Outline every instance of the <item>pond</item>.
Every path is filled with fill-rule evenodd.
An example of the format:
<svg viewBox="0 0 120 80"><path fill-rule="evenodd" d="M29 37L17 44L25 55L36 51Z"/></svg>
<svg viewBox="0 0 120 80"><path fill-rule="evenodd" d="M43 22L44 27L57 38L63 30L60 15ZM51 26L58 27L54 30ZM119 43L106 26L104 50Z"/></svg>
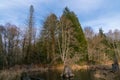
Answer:
<svg viewBox="0 0 120 80"><path fill-rule="evenodd" d="M76 71L73 72L75 76L71 79L64 79L60 77L62 76L60 76L62 72L63 71L51 70L50 71L44 72L38 72L36 76L35 74L34 77L39 77L40 79L41 80L94 80L94 78L91 71L86 70L82 70Z"/></svg>

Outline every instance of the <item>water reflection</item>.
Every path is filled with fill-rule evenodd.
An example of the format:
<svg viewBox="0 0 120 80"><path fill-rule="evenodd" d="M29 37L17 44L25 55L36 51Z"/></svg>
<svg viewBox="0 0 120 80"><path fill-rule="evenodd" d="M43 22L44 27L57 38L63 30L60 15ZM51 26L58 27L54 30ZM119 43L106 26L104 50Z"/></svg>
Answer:
<svg viewBox="0 0 120 80"><path fill-rule="evenodd" d="M91 71L87 70L84 70L74 71L75 76L72 78L63 78L60 76L62 72L63 71L51 70L50 71L44 72L40 72L36 75L33 75L42 79L39 80L94 80L93 76Z"/></svg>

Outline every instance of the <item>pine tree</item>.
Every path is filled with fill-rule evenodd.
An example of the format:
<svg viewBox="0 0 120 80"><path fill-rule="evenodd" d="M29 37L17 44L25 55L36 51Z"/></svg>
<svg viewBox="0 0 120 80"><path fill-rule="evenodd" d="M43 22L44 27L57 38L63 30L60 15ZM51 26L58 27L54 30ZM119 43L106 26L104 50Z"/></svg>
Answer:
<svg viewBox="0 0 120 80"><path fill-rule="evenodd" d="M48 63L49 63L54 60L56 52L56 35L57 21L57 16L54 14L50 14L46 19L43 25L43 29L41 33L41 37L43 44L42 42L43 46L42 46L44 51L43 52L48 55L47 56L46 58Z"/></svg>
<svg viewBox="0 0 120 80"><path fill-rule="evenodd" d="M30 64L31 62L32 64L32 53L33 55L32 50L33 50L32 45L33 45L35 41L34 42L35 37L35 33L34 20L34 8L32 4L30 7L30 9L28 21L28 25L27 30L25 35L26 35L24 39L26 39L26 43L24 43L23 47L24 45L24 48L26 47L26 51L24 52L26 53L25 58L26 63ZM23 49L24 51L25 49Z"/></svg>

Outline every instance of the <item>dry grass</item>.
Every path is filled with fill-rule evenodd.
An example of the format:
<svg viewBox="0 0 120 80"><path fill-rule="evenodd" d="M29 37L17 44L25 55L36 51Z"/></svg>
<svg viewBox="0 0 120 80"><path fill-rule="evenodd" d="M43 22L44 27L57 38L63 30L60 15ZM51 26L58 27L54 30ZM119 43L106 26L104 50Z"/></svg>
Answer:
<svg viewBox="0 0 120 80"><path fill-rule="evenodd" d="M24 66L20 67L20 66L15 67L17 66L10 68L12 69L6 70L1 70L0 73L0 80L20 80L21 73L24 72L30 72L28 71L32 72L36 71L40 72L38 71L43 72L49 70L47 69L52 69L63 70L64 66L65 65L60 64L60 65L51 66L50 68L41 66L36 65L38 66L33 65L32 67L28 69L28 68ZM102 69L100 68L110 69L111 67L111 62L110 64L106 63L108 64L100 65L82 65L84 66L78 65L71 65L72 70L88 69L92 69L90 68L94 69L98 68ZM95 75L98 76L98 74Z"/></svg>
<svg viewBox="0 0 120 80"><path fill-rule="evenodd" d="M1 70L3 71L0 71L0 80L20 80L21 72L20 70L16 71L5 70Z"/></svg>
<svg viewBox="0 0 120 80"><path fill-rule="evenodd" d="M40 67L37 66L37 67L34 66L30 68L24 66L22 67L18 66L16 67L16 66L9 69L1 70L0 73L0 80L20 80L21 74L21 73L25 72L29 73L30 72L38 71L43 72L48 70L48 68Z"/></svg>
<svg viewBox="0 0 120 80"><path fill-rule="evenodd" d="M95 80L120 80L120 78L119 74L120 74L118 70L118 72L114 72L114 73L109 70L96 70L94 73Z"/></svg>

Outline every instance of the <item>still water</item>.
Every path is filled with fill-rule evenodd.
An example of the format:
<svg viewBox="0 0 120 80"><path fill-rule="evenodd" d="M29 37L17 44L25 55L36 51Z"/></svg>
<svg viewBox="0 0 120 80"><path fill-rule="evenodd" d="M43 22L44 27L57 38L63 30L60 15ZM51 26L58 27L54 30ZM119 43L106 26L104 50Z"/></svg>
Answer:
<svg viewBox="0 0 120 80"><path fill-rule="evenodd" d="M86 70L82 70L76 71L73 72L75 76L71 79L64 79L60 77L62 76L60 76L62 72L63 71L51 70L46 72L36 73L38 74L34 76L41 78L39 79L42 80L94 80L93 76L91 71Z"/></svg>

